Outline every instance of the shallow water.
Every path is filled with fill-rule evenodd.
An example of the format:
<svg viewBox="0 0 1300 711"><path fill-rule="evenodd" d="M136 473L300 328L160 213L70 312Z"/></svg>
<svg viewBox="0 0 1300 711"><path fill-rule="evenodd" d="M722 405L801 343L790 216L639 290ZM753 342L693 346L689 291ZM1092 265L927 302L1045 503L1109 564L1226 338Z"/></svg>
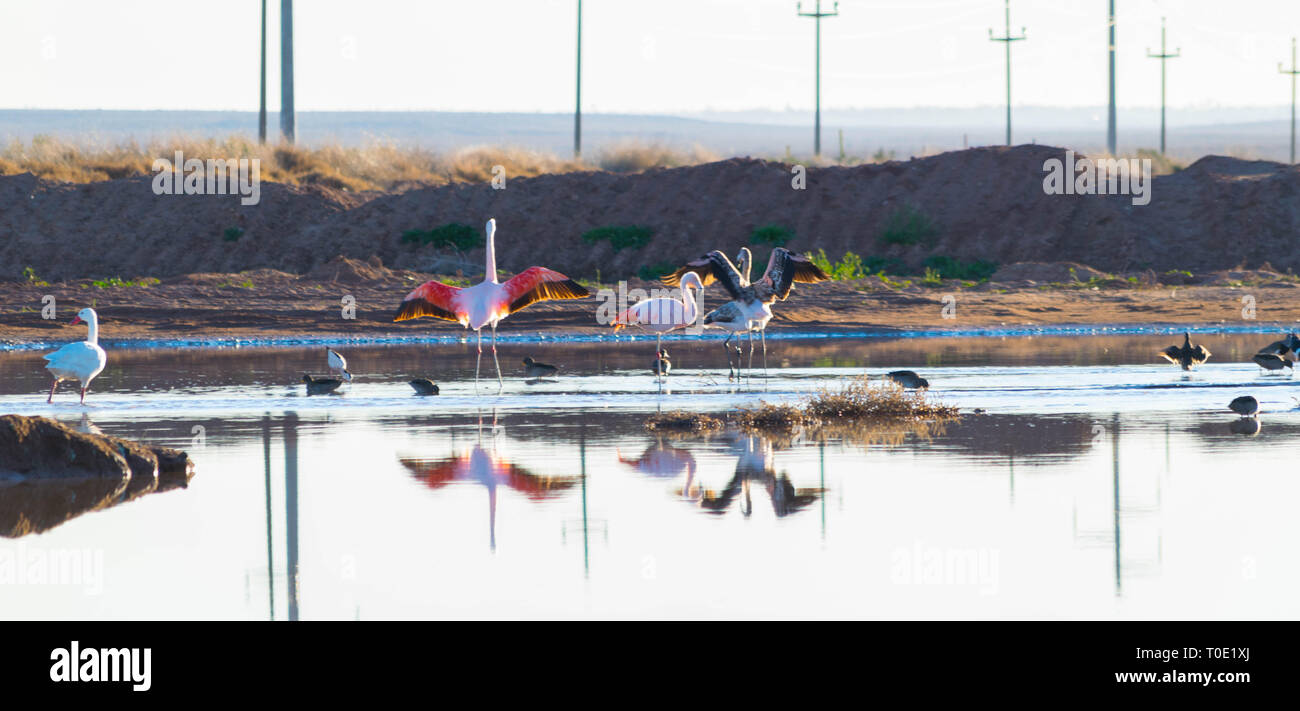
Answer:
<svg viewBox="0 0 1300 711"><path fill-rule="evenodd" d="M346 348L356 380L339 396L305 397L298 376L323 371L322 349L115 350L82 409L69 385L49 406L37 353L0 354L0 411L55 416L68 424L188 449L198 466L189 486L82 513L39 534L0 540L0 582L6 561L33 571L62 557L80 562L57 576L16 575L1 583L7 618L349 619L490 617L901 618L1294 618L1300 610L1300 568L1293 551L1300 524L1289 505L1300 493L1293 463L1300 418L1295 381L1241 362L1274 335L1197 336L1216 356L1191 375L1152 359L1171 336L785 340L768 342L769 377L731 384L719 342L670 342L675 369L662 393L648 370L653 343L505 344L500 350L508 381L499 395L493 375L474 396L472 344ZM644 416L658 409L721 410L750 403L792 400L846 376L909 367L929 378L936 396L968 413L940 431L898 438L775 441L729 432L702 438L660 438L642 430ZM1258 434L1246 436L1225 403L1248 392L1263 403ZM517 361L527 354L562 367L554 382L523 383ZM415 398L405 381L418 376L440 383L442 396ZM0 510L28 505L0 483Z"/></svg>

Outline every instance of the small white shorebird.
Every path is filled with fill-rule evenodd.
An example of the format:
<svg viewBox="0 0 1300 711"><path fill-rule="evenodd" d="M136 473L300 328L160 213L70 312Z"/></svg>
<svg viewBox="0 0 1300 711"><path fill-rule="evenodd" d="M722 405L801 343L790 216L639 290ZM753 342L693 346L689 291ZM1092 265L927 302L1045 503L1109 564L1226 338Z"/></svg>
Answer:
<svg viewBox="0 0 1300 711"><path fill-rule="evenodd" d="M81 403L84 404L85 395L90 383L106 366L106 353L98 344L98 316L93 308L83 308L70 324L85 322L88 328L86 341L67 344L56 351L44 356L53 379L47 403L52 403L52 397L59 383L64 380L78 380L81 385Z"/></svg>
<svg viewBox="0 0 1300 711"><path fill-rule="evenodd" d="M499 388L504 386L496 350L496 328L499 321L531 304L546 300L583 298L590 295L586 289L561 273L542 267L532 266L503 283L498 283L494 246L495 218L487 221L485 253L486 267L483 281L471 287L463 288L449 285L433 280L418 287L405 297L393 321L401 321L428 316L457 322L476 332L478 352L475 380L477 390L482 355L481 330L489 325L492 330L492 353L498 376Z"/></svg>
<svg viewBox="0 0 1300 711"><path fill-rule="evenodd" d="M699 314L699 307L697 301L702 299L703 283L696 273L687 271L679 280L681 295L681 300L665 297L651 298L640 301L617 315L612 325L616 331L628 326L636 326L656 333L656 352L657 356L663 352L661 340L664 333L688 327L695 322ZM656 373L656 377L662 384L662 377L666 375L666 368L663 373ZM691 294L692 287L698 294Z"/></svg>
<svg viewBox="0 0 1300 711"><path fill-rule="evenodd" d="M348 368L346 359L338 352L326 346L327 360L330 371L336 374L345 382L351 382L353 377Z"/></svg>
<svg viewBox="0 0 1300 711"><path fill-rule="evenodd" d="M827 280L829 276L809 260L780 247L772 250L766 270L758 281L750 283L752 255L748 247L742 247L737 257L740 267L733 265L721 251L714 250L663 278L665 284L676 285L683 274L690 270L702 273L705 286L717 280L733 299L705 315L703 324L729 331L723 345L728 355L730 377L731 352L729 345L731 339L742 332L749 337L749 364L751 368L753 351L752 333L758 332L762 343L764 370L766 375L765 328L772 318L771 305L778 300L786 300L795 283L814 283Z"/></svg>

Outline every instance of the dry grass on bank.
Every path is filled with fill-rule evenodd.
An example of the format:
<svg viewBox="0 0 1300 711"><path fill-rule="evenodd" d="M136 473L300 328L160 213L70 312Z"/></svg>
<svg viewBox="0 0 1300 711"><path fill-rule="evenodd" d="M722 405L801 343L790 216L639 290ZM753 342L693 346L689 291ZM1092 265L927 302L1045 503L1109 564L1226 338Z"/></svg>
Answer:
<svg viewBox="0 0 1300 711"><path fill-rule="evenodd" d="M492 179L494 166L504 166L508 178L597 170L628 173L659 167L676 167L718 160L717 156L699 147L684 150L632 141L607 146L585 161L517 147L474 146L445 152L381 142L358 146L331 144L316 146L265 144L238 135L221 138L176 138L140 144L133 141L111 144L99 144L39 136L26 143L16 140L0 147L0 175L28 173L54 181L85 183L152 174L153 160L160 158L172 159L178 150L188 159L259 159L262 179L288 184L319 185L348 191L393 190L412 185L441 185L456 182L485 182Z"/></svg>

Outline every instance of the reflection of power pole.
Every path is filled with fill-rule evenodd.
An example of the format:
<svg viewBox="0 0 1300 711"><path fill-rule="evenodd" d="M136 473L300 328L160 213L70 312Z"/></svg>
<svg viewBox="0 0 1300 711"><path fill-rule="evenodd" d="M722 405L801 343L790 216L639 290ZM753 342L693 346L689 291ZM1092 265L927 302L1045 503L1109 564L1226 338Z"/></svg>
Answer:
<svg viewBox="0 0 1300 711"><path fill-rule="evenodd" d="M1118 414L1114 413L1112 423L1113 451L1113 526L1115 569L1115 579L1116 595L1120 595L1122 587L1120 515L1121 510L1120 497L1119 437L1119 421Z"/></svg>
<svg viewBox="0 0 1300 711"><path fill-rule="evenodd" d="M1291 124L1290 159L1292 165L1296 162L1296 76L1300 73L1300 69L1297 68L1296 57L1296 38L1292 38L1292 68L1289 70L1284 69L1282 64L1279 62L1279 71L1284 74L1291 75L1292 85Z"/></svg>
<svg viewBox="0 0 1300 711"><path fill-rule="evenodd" d="M264 415L262 421L264 466L265 505L267 548L267 561L269 605L269 617L272 622L275 618L273 548L272 524L271 477L271 420L269 415Z"/></svg>
<svg viewBox="0 0 1300 711"><path fill-rule="evenodd" d="M821 536L824 544L826 536L826 497L825 466L825 444L824 440L819 445L819 460L820 476L819 485L821 489Z"/></svg>
<svg viewBox="0 0 1300 711"><path fill-rule="evenodd" d="M1160 152L1163 156L1166 151L1166 103L1165 99L1166 93L1166 59L1180 57L1180 48L1176 48L1174 53L1166 53L1166 37L1165 20L1162 16L1161 43L1160 54L1152 54L1148 48L1148 58L1156 58L1161 60L1161 101Z"/></svg>
<svg viewBox="0 0 1300 711"><path fill-rule="evenodd" d="M286 413L284 422L285 473L286 525L287 570L288 590L288 620L299 621L299 613L298 490L298 437L297 433L298 417L295 412Z"/></svg>
<svg viewBox="0 0 1300 711"><path fill-rule="evenodd" d="M580 427L579 447L580 451L580 465L583 527L584 573L584 577L589 577L590 567L588 517L587 494L587 480L585 450L585 421Z"/></svg>
<svg viewBox="0 0 1300 711"><path fill-rule="evenodd" d="M797 3L797 15L805 17L812 17L815 21L815 120L814 143L814 155L820 156L821 123L820 118L820 22L823 17L837 16L838 1L834 3L832 11L823 13L820 9L820 0L816 0L816 6L814 12L806 13L801 10L801 3Z"/></svg>
<svg viewBox="0 0 1300 711"><path fill-rule="evenodd" d="M579 439L581 511L581 518L576 520L568 520L561 523L561 541L567 544L567 534L570 526L581 526L582 535L584 566L584 578L590 578L590 533L593 528L602 530L606 544L608 540L608 526L606 521L602 519L593 519L589 517L588 496L588 484L585 447L586 447L585 422L580 424Z"/></svg>
<svg viewBox="0 0 1300 711"><path fill-rule="evenodd" d="M578 0L577 7L577 57L576 80L575 122L574 135L574 156L578 159L581 155L581 61L582 39L582 1Z"/></svg>
<svg viewBox="0 0 1300 711"><path fill-rule="evenodd" d="M1115 33L1116 20L1115 15L1115 0L1110 0L1109 5L1108 26L1109 88L1107 144L1109 153L1114 157L1117 153L1116 100L1116 69L1115 50L1116 46Z"/></svg>
<svg viewBox="0 0 1300 711"><path fill-rule="evenodd" d="M266 20L267 12L266 8L267 0L261 0L261 29L260 52L260 91L259 114L259 143L263 144L266 142L267 126L266 87L266 53L267 35Z"/></svg>
<svg viewBox="0 0 1300 711"><path fill-rule="evenodd" d="M1006 93L1007 97L1006 116L1006 142L1008 146L1012 145L1011 112L1011 59L1010 50L1012 42L1026 39L1024 26L1020 36L1012 36L1010 32L1010 25L1009 0L1005 0L1005 10L1006 32L1003 37L995 37L992 29L989 30L990 40L1004 43L1006 56Z"/></svg>
<svg viewBox="0 0 1300 711"><path fill-rule="evenodd" d="M280 113L282 139L292 145L295 140L295 128L293 62L292 0L281 0L281 104Z"/></svg>

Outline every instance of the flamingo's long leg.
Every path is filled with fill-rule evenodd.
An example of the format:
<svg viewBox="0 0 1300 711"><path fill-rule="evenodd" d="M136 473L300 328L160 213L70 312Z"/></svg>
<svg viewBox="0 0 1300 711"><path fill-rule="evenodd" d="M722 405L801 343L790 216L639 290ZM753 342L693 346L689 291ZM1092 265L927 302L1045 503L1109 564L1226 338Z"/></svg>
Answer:
<svg viewBox="0 0 1300 711"><path fill-rule="evenodd" d="M55 391L57 387L59 380L55 379L52 384L49 395L47 399L47 403L52 403L52 398Z"/></svg>
<svg viewBox="0 0 1300 711"><path fill-rule="evenodd" d="M752 359L754 350L752 340L752 327L751 330L747 331L747 340L749 346L747 368L747 378L752 378Z"/></svg>
<svg viewBox="0 0 1300 711"><path fill-rule="evenodd" d="M84 400L87 389L85 385L81 387L80 403L84 406Z"/></svg>
<svg viewBox="0 0 1300 711"><path fill-rule="evenodd" d="M661 357L662 348L661 344L662 334L657 332L656 335L656 363ZM664 376L661 367L656 374L656 379L659 385L659 391L662 393L663 380Z"/></svg>
<svg viewBox="0 0 1300 711"><path fill-rule="evenodd" d="M476 359L475 382L475 391L478 392L478 384L482 353L481 342L481 329L476 331L477 343L477 348L478 354Z"/></svg>
<svg viewBox="0 0 1300 711"><path fill-rule="evenodd" d="M724 342L724 351L726 352L727 356L729 370L728 377L729 381L735 379L735 372L732 364L731 353L729 345L730 341L735 334L733 332L729 332Z"/></svg>
<svg viewBox="0 0 1300 711"><path fill-rule="evenodd" d="M499 384L499 390L503 388L503 380L496 349L496 324L494 323L492 327L492 342L491 346L494 362L497 371Z"/></svg>
<svg viewBox="0 0 1300 711"><path fill-rule="evenodd" d="M762 351L764 374L765 384L768 377L766 355L765 333L765 329L760 331L760 336L762 344Z"/></svg>

